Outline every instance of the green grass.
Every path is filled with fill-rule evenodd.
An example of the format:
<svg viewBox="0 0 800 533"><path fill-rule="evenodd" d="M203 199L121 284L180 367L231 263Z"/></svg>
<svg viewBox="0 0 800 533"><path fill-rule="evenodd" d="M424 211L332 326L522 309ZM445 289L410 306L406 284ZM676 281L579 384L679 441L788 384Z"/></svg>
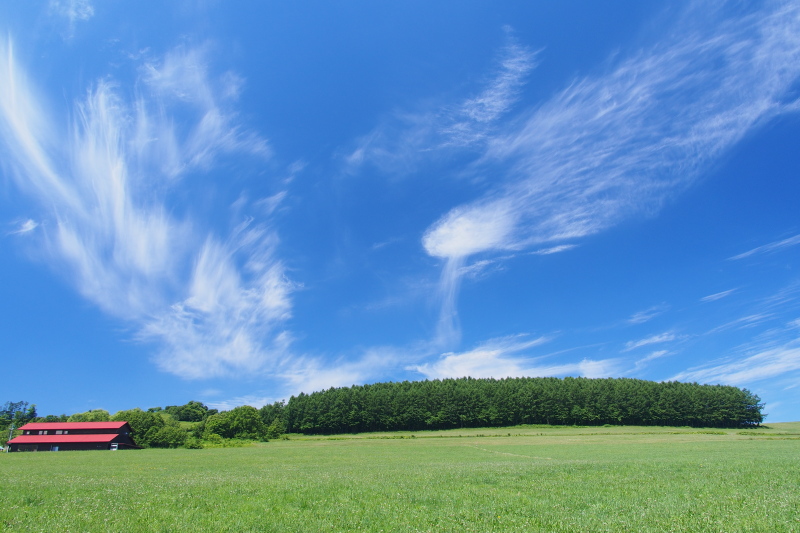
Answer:
<svg viewBox="0 0 800 533"><path fill-rule="evenodd" d="M243 448L106 452L13 453L1 455L0 531L19 531L375 531L800 531L800 422L750 430L709 430L686 428L613 427L521 427L412 433L343 435L328 437L301 437Z"/></svg>

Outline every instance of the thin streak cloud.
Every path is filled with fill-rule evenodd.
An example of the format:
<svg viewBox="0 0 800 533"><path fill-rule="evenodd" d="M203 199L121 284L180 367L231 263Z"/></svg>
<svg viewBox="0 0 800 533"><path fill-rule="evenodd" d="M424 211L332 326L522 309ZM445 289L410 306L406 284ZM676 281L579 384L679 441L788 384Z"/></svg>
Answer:
<svg viewBox="0 0 800 533"><path fill-rule="evenodd" d="M631 316L627 321L628 323L633 325L645 323L662 314L668 310L668 305L663 305L654 306L642 311L640 311Z"/></svg>
<svg viewBox="0 0 800 533"><path fill-rule="evenodd" d="M800 235L796 235L785 239L758 247L729 258L731 260L738 260L761 254L777 251L800 244Z"/></svg>
<svg viewBox="0 0 800 533"><path fill-rule="evenodd" d="M646 356L640 359L635 362L635 370L638 371L643 369L647 366L649 362L663 357L670 354L670 352L666 350L657 350Z"/></svg>
<svg viewBox="0 0 800 533"><path fill-rule="evenodd" d="M673 332L666 332L661 334L656 335L635 341L630 341L626 343L624 351L631 351L641 347L673 341L678 338Z"/></svg>
<svg viewBox="0 0 800 533"><path fill-rule="evenodd" d="M550 255L567 251L576 247L578 245L570 244L565 244L541 249L530 252L534 255Z"/></svg>
<svg viewBox="0 0 800 533"><path fill-rule="evenodd" d="M738 289L728 289L730 290L723 291L706 296L700 299L700 301L705 302L710 302L719 300L728 296L736 291Z"/></svg>
<svg viewBox="0 0 800 533"><path fill-rule="evenodd" d="M776 378L800 371L800 344L795 340L785 345L761 351L745 357L692 368L673 376L668 380L687 381L695 381L703 383L721 383L735 385L750 385L764 380Z"/></svg>

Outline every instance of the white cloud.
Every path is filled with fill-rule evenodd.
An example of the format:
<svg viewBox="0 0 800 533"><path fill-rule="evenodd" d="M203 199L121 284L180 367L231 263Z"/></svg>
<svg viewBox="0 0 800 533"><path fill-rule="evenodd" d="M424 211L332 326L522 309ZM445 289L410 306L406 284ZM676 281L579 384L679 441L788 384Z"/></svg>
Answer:
<svg viewBox="0 0 800 533"><path fill-rule="evenodd" d="M463 275L463 258L450 258L446 263L442 271L438 293L440 305L440 312L434 344L442 350L457 345L461 337L461 332L457 309L457 295Z"/></svg>
<svg viewBox="0 0 800 533"><path fill-rule="evenodd" d="M490 131L490 126L503 115L516 103L526 75L536 66L535 60L536 54L520 44L510 35L511 30L507 27L509 42L503 50L499 66L484 90L478 95L463 102L455 113L450 117L451 123L443 125L439 131L443 138L442 146L468 146L484 140Z"/></svg>
<svg viewBox="0 0 800 533"><path fill-rule="evenodd" d="M631 341L627 342L624 351L630 351L645 346L667 342L671 342L677 338L675 334L671 332L667 332L659 334L636 341Z"/></svg>
<svg viewBox="0 0 800 533"><path fill-rule="evenodd" d="M255 202L255 206L265 215L270 215L274 213L287 196L287 191L283 190L273 195L259 200Z"/></svg>
<svg viewBox="0 0 800 533"><path fill-rule="evenodd" d="M39 227L39 223L32 219L28 219L17 224L17 228L7 233L10 235L20 235L27 234Z"/></svg>
<svg viewBox="0 0 800 533"><path fill-rule="evenodd" d="M536 250L530 253L537 255L549 255L562 252L567 251L578 246L570 243L565 245L560 245Z"/></svg>
<svg viewBox="0 0 800 533"><path fill-rule="evenodd" d="M619 364L616 359L595 360L585 359L578 362L553 365L542 365L534 364L535 359L520 353L546 343L551 338L543 337L528 340L519 335L491 340L468 352L443 354L437 362L409 367L430 379L455 378L459 377L494 378L533 376L579 375L587 377L608 377L618 370Z"/></svg>
<svg viewBox="0 0 800 533"><path fill-rule="evenodd" d="M53 11L65 17L72 23L81 20L87 20L94 15L94 9L89 0L51 0L50 7Z"/></svg>
<svg viewBox="0 0 800 533"><path fill-rule="evenodd" d="M215 80L210 77L206 58L208 51L203 47L198 48L178 47L157 60L151 59L141 67L140 72L143 81L153 93L155 100L151 102L140 96L137 105L137 142L139 149L160 150L158 161L162 166L161 170L172 176L176 176L196 168L205 169L221 154L232 153L247 153L267 159L273 153L266 140L235 123L236 113L228 108L240 92L241 78L228 73L220 79ZM178 131L171 116L163 116L156 109L181 105L190 107L197 119L186 131Z"/></svg>
<svg viewBox="0 0 800 533"><path fill-rule="evenodd" d="M531 114L520 129L494 136L481 163L494 171L505 173L509 184L470 205L458 207L432 225L425 234L426 249L434 256L465 254L510 249L594 234L636 213L655 211L666 198L685 187L712 161L764 120L794 108L781 102L800 73L800 16L796 5L773 11L765 10L743 18L719 20L719 11L709 14L695 8L667 38L650 49L625 58L603 76L578 79ZM503 230L480 236L472 246L464 246L462 233L449 230L464 218L479 221L488 220ZM433 247L426 246L432 236L438 236Z"/></svg>
<svg viewBox="0 0 800 533"><path fill-rule="evenodd" d="M800 244L800 235L796 235L791 237L755 248L748 251L729 258L729 260L737 260L746 258L755 255L777 251Z"/></svg>
<svg viewBox="0 0 800 533"><path fill-rule="evenodd" d="M640 370L644 368L649 362L659 358L661 358L669 354L670 352L666 350L659 350L653 352L647 356L637 360L635 363L635 370Z"/></svg>
<svg viewBox="0 0 800 533"><path fill-rule="evenodd" d="M668 308L668 306L664 304L660 305L654 306L642 311L640 311L631 316L627 321L630 324L641 324L647 322L651 320L657 316L665 312Z"/></svg>
<svg viewBox="0 0 800 533"><path fill-rule="evenodd" d="M387 373L395 369L399 363L406 360L410 357L417 357L422 349L427 351L428 347L417 347L400 348L385 346L367 348L358 358L338 358L326 361L318 357L299 357L280 371L278 375L287 383L287 396L302 392L307 393L326 389L332 387L342 387L365 383L378 378L385 377Z"/></svg>
<svg viewBox="0 0 800 533"><path fill-rule="evenodd" d="M735 292L738 289L728 289L730 290L723 291L706 296L700 299L703 302L707 302L716 301L726 297Z"/></svg>
<svg viewBox="0 0 800 533"><path fill-rule="evenodd" d="M751 328L762 324L773 317L773 315L768 313L754 313L728 322L714 328L707 333L711 334L718 333L725 330L733 328L741 329L746 328Z"/></svg>
<svg viewBox="0 0 800 533"><path fill-rule="evenodd" d="M798 327L800 320L791 318L796 316L800 284L794 282L753 306L753 314L745 316L714 329L711 334L730 328L753 328L770 322L769 327L763 328L745 344L729 351L726 357L690 368L678 374L671 379L691 380L712 383L726 383L741 386L751 386L755 383L763 382L761 389L777 390L796 383L800 377L800 341L798 335Z"/></svg>
<svg viewBox="0 0 800 533"><path fill-rule="evenodd" d="M508 42L501 52L497 66L480 93L454 105L441 107L434 111L414 113L399 113L360 139L357 147L343 158L350 173L367 163L374 165L387 174L404 174L414 171L421 160L433 156L441 150L463 149L484 144L500 119L516 104L525 77L535 66L536 53L517 43L508 31Z"/></svg>
<svg viewBox="0 0 800 533"><path fill-rule="evenodd" d="M99 81L76 106L74 123L69 131L60 131L60 122L14 60L13 46L0 44L0 131L5 159L20 190L34 199L56 224L43 238L56 270L75 283L80 293L111 315L127 320L138 330L137 337L156 342L161 349L156 363L165 370L189 378L260 372L286 354L292 337L280 327L292 311L289 296L295 286L286 279L282 262L274 256L278 238L271 228L247 218L224 240L200 231L201 221L175 218L165 204L170 185L193 168L208 168L221 153L236 153L267 157L269 152L266 142L241 128L227 102L236 93L230 85L242 82L231 75L216 81L209 73L202 50L181 48L168 54L162 61L148 63L141 73L152 92L127 99L110 80ZM179 130L171 113L177 105L186 105Z"/></svg>
<svg viewBox="0 0 800 533"><path fill-rule="evenodd" d="M68 39L73 37L76 23L80 21L84 21L88 20L94 16L94 8L89 0L50 0L49 7L51 13L64 18L67 22L67 27L64 35Z"/></svg>
<svg viewBox="0 0 800 533"><path fill-rule="evenodd" d="M800 341L794 340L783 345L753 353L740 358L732 358L728 360L692 368L674 375L670 380L685 381L694 381L704 383L720 383L741 386L748 386L753 383L769 379L784 377L800 370Z"/></svg>
<svg viewBox="0 0 800 533"><path fill-rule="evenodd" d="M261 226L240 232L237 242L222 244L210 239L204 245L199 255L190 281L188 297L154 319L145 323L140 333L140 338L157 340L165 345L156 363L165 370L189 378L234 374L241 371L258 373L268 366L274 366L290 355L291 336L278 327L291 315L290 294L295 286L285 277L283 265L272 257L277 239ZM232 249L247 257L246 268L249 272L249 283L236 265Z"/></svg>
<svg viewBox="0 0 800 533"><path fill-rule="evenodd" d="M662 203L691 184L704 169L748 133L774 116L795 110L797 102L785 102L800 73L800 7L796 5L773 6L744 16L730 16L721 10L703 5L692 7L654 46L618 60L603 75L578 79L541 106L529 112L521 125L486 138L488 149L474 167L496 177L497 186L472 203L455 207L426 229L421 242L430 256L446 259L445 270L452 270L452 262L475 254L504 252L593 235L631 216L657 212ZM449 276L441 276L449 298L443 300L443 308L452 306L451 288L459 285Z"/></svg>
<svg viewBox="0 0 800 533"><path fill-rule="evenodd" d="M514 225L513 214L507 202L492 202L491 205L462 209L453 210L426 232L423 238L423 245L430 256L445 258L461 258L490 249L499 247L508 240L510 232Z"/></svg>

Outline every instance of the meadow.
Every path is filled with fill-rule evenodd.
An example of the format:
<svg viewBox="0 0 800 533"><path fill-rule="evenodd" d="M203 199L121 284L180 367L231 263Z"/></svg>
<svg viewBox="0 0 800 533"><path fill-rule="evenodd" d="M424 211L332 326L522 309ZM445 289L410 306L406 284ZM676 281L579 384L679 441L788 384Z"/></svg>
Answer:
<svg viewBox="0 0 800 533"><path fill-rule="evenodd" d="M0 455L0 531L134 532L165 531L633 531L800 531L800 422L750 429L728 430L656 427L562 427L520 426L512 428L366 434L319 437L299 436L246 447L195 450L171 449L108 452L13 453Z"/></svg>

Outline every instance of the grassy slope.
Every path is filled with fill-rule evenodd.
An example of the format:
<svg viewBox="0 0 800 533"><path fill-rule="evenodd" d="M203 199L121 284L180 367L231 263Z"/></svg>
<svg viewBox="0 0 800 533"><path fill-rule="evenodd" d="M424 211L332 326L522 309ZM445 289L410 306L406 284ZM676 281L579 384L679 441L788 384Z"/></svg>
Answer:
<svg viewBox="0 0 800 533"><path fill-rule="evenodd" d="M770 429L720 431L670 428L553 428L531 427L433 432L402 433L328 437L304 437L246 448L16 454L0 455L0 472L5 482L0 498L0 530L19 531L354 531L800 531L800 423L770 425Z"/></svg>

